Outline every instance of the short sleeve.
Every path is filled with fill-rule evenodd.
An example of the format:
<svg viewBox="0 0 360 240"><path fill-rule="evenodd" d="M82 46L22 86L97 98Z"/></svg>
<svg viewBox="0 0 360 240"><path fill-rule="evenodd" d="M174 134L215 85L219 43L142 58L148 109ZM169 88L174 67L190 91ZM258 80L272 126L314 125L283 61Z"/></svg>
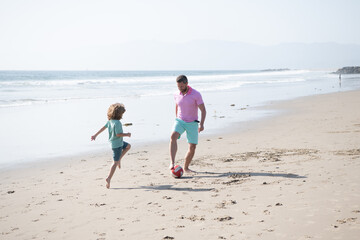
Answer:
<svg viewBox="0 0 360 240"><path fill-rule="evenodd" d="M120 121L116 121L115 124L115 134L118 134L123 133L122 125Z"/></svg>
<svg viewBox="0 0 360 240"><path fill-rule="evenodd" d="M204 103L202 97L200 93L199 92L196 96L195 101L196 99L197 106L198 106Z"/></svg>
<svg viewBox="0 0 360 240"><path fill-rule="evenodd" d="M104 126L104 127L109 128L109 120Z"/></svg>

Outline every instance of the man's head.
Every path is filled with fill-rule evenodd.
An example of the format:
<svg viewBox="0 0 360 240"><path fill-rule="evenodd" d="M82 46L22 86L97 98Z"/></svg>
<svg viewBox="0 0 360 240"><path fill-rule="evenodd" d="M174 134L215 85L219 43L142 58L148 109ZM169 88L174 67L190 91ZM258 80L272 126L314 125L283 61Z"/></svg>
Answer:
<svg viewBox="0 0 360 240"><path fill-rule="evenodd" d="M181 75L179 76L178 76L176 80L177 84L179 90L184 94L187 92L188 88L188 81L186 76L185 75Z"/></svg>

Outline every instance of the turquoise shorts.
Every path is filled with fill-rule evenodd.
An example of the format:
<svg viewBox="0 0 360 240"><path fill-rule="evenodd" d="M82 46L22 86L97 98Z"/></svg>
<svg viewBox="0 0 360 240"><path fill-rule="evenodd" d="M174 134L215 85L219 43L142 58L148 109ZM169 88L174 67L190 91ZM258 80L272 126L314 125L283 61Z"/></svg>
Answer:
<svg viewBox="0 0 360 240"><path fill-rule="evenodd" d="M122 146L118 148L112 148L113 152L113 160L115 161L119 161L123 150L128 146L128 143L124 141L123 142L123 146Z"/></svg>
<svg viewBox="0 0 360 240"><path fill-rule="evenodd" d="M173 131L177 132L180 134L179 139L186 130L188 144L189 143L196 144L198 144L198 122L194 121L195 122L186 122L180 119L176 118L176 120L174 126Z"/></svg>

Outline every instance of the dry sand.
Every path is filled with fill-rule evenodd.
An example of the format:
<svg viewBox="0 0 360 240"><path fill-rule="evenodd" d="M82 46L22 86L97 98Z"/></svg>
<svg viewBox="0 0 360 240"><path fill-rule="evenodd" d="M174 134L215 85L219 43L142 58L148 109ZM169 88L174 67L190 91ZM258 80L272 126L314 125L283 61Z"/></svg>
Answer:
<svg viewBox="0 0 360 240"><path fill-rule="evenodd" d="M0 195L0 239L207 239L360 239L360 90L297 99L292 101L270 104L269 108L284 111L281 115L238 127L234 126L231 132L212 136L202 135L192 166L199 173L193 176L185 175L180 179L172 179L169 170L168 142L133 148L122 162L122 169L115 172L110 189L105 189L105 180L111 165L111 149L103 155L73 158L0 173L1 188ZM183 139L179 144L178 163L182 163L181 157L185 155L186 143Z"/></svg>

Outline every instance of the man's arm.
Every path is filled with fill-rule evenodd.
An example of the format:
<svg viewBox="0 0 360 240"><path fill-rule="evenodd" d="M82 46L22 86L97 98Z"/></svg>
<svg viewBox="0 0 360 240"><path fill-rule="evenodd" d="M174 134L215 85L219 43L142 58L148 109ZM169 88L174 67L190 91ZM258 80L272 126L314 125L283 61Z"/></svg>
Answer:
<svg viewBox="0 0 360 240"><path fill-rule="evenodd" d="M197 107L199 108L201 112L201 116L200 125L198 131L199 133L204 130L204 124L206 116L206 109L204 104L201 104Z"/></svg>
<svg viewBox="0 0 360 240"><path fill-rule="evenodd" d="M177 118L178 109L178 105L176 103L175 110L176 116Z"/></svg>

